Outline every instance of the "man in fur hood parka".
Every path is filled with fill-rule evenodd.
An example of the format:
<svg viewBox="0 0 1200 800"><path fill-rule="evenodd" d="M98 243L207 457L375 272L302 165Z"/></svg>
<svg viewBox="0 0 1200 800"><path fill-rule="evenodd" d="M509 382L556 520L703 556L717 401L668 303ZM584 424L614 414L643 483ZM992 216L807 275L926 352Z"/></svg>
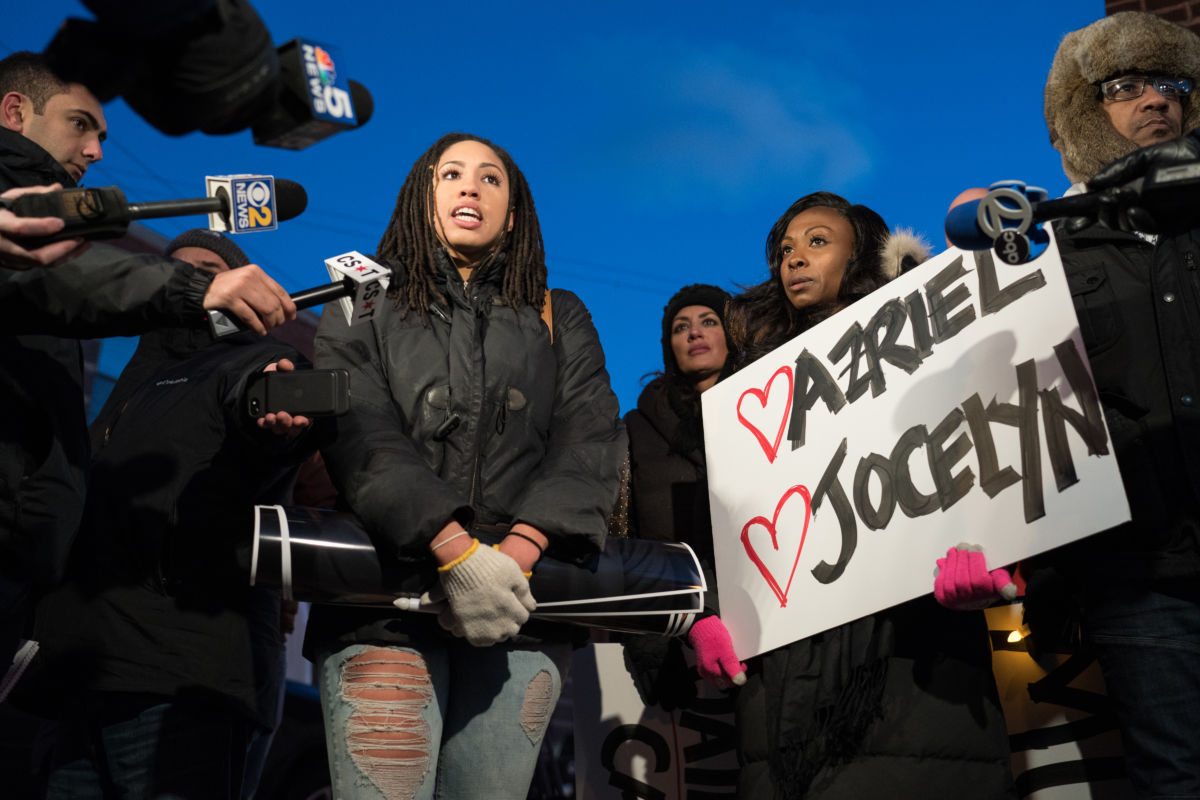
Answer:
<svg viewBox="0 0 1200 800"><path fill-rule="evenodd" d="M1137 797L1200 798L1200 518L1200 324L1200 228L1154 235L1093 224L1054 225L1057 243L1131 513L1131 521L1021 563L1027 583L1025 613L1035 643L1050 644L1077 631L1099 662L1126 754L1123 762ZM1065 171L1074 183L1093 181L1106 165L1146 146L1172 141L1200 126L1200 108L1191 95L1200 76L1200 36L1150 14L1127 12L1112 15L1064 37L1045 86L1045 114L1052 144L1061 153Z"/></svg>
<svg viewBox="0 0 1200 800"><path fill-rule="evenodd" d="M1101 19L1064 37L1057 51L1045 87L1045 114L1051 143L1061 154L1065 173L1074 184L1088 180L1105 165L1154 141L1134 141L1118 131L1105 107L1122 106L1130 109L1165 100L1149 87L1140 97L1106 106L1100 95L1099 83L1127 74L1164 75L1191 80L1193 88L1200 79L1200 36L1150 13L1122 12ZM1164 131L1159 141L1175 138L1200 126L1200 104L1185 96L1181 101L1182 130Z"/></svg>

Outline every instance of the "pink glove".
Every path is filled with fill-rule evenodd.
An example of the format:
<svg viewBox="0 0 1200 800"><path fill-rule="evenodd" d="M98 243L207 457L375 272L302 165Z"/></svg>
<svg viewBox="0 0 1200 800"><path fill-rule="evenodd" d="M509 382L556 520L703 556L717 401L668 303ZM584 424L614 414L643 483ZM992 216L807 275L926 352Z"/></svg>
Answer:
<svg viewBox="0 0 1200 800"><path fill-rule="evenodd" d="M725 626L717 616L710 616L696 621L688 632L688 640L694 649L696 655L697 669L701 677L718 688L725 689L731 684L740 686L746 683L745 671L746 665L738 661L734 652L730 636Z"/></svg>
<svg viewBox="0 0 1200 800"><path fill-rule="evenodd" d="M1006 568L988 570L985 557L980 546L962 543L947 551L946 557L937 559L935 572L934 595L938 602L948 608L956 610L974 610L988 607L1001 599L1010 601L1016 598L1017 588Z"/></svg>

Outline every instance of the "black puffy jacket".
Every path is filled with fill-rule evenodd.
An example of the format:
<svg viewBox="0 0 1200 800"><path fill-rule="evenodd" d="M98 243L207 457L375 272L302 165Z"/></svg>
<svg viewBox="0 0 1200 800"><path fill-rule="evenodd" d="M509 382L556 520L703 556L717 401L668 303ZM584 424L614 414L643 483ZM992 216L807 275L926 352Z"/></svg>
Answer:
<svg viewBox="0 0 1200 800"><path fill-rule="evenodd" d="M637 408L626 415L625 420L630 443L631 497L630 502L631 534L640 538L685 542L691 546L704 564L711 566L714 561L706 466L698 396L694 399L682 397L666 377L660 377L648 384L639 397Z"/></svg>
<svg viewBox="0 0 1200 800"><path fill-rule="evenodd" d="M537 308L504 306L497 294L503 261L481 268L466 286L444 254L441 263L446 304L436 304L426 320L388 303L373 321L349 328L339 306L327 305L316 340L316 366L348 368L353 401L351 412L337 420L336 439L322 449L331 477L348 506L359 516L381 550L417 568L433 568L427 542L452 518L490 524L526 522L546 534L556 557L568 558L593 552L603 544L626 442L598 336L587 310L574 293L552 290L553 340ZM310 636L344 636L347 628L359 628L362 637L395 640L394 628L369 612L350 623L351 611L318 607L310 620Z"/></svg>

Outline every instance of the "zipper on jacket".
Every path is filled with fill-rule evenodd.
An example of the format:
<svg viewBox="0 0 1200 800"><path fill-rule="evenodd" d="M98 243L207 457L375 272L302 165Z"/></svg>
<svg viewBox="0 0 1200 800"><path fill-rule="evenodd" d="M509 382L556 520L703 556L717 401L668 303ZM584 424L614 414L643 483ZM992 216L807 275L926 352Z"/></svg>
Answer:
<svg viewBox="0 0 1200 800"><path fill-rule="evenodd" d="M111 439L111 435L116 425L129 405L128 399L121 407L111 421L106 425L101 444L102 447L107 446Z"/></svg>
<svg viewBox="0 0 1200 800"><path fill-rule="evenodd" d="M474 452L470 491L468 499L469 504L474 505L480 482L481 453L483 445L483 434L485 430L483 408L481 406L475 432ZM478 352L482 355L484 351L484 337L483 333L486 320L484 309L480 308L477 297L468 295L468 299L474 311ZM486 379L485 368L481 368L479 372L479 395L481 404L486 405Z"/></svg>

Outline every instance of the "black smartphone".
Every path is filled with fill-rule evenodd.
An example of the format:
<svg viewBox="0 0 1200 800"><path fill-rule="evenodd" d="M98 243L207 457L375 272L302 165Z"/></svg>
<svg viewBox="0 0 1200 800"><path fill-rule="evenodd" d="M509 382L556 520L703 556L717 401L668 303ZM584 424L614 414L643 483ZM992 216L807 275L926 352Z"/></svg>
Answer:
<svg viewBox="0 0 1200 800"><path fill-rule="evenodd" d="M350 408L349 375L346 369L306 369L285 372L275 371L262 373L251 379L247 386L245 398L247 412L251 418L260 418L268 414L282 411L294 415L313 416L334 416L344 414Z"/></svg>

